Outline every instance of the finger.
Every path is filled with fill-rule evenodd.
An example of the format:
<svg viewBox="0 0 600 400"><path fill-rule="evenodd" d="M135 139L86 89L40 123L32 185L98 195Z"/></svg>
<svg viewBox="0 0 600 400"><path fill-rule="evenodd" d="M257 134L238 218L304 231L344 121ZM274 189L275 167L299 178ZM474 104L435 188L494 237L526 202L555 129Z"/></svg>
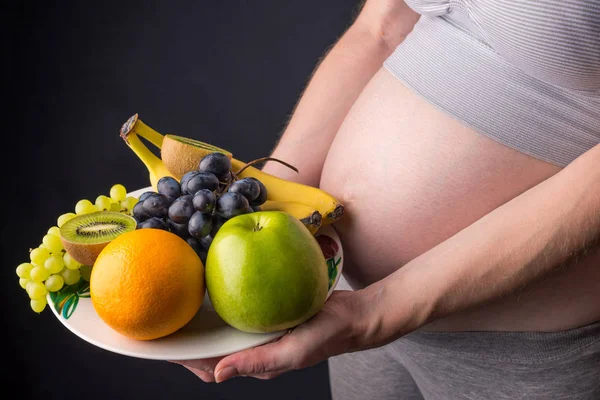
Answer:
<svg viewBox="0 0 600 400"><path fill-rule="evenodd" d="M204 366L201 368L197 368L193 366L185 365L189 361L177 360L167 360L170 362L176 364L182 365L186 369L194 374L203 381L207 383L215 382L214 374L210 366ZM195 361L201 361L200 359Z"/></svg>
<svg viewBox="0 0 600 400"><path fill-rule="evenodd" d="M216 357L214 358L203 359L183 360L174 360L169 362L177 363L184 366L188 368L192 368L196 370L200 370L212 373L214 372L214 368L223 357Z"/></svg>
<svg viewBox="0 0 600 400"><path fill-rule="evenodd" d="M214 358L206 359L184 360L175 360L169 361L181 365L193 373L202 380L207 383L215 382L214 369L217 364L223 357L216 357Z"/></svg>
<svg viewBox="0 0 600 400"><path fill-rule="evenodd" d="M213 373L191 367L185 367L185 368L193 373L204 382L209 383L215 382L215 378Z"/></svg>
<svg viewBox="0 0 600 400"><path fill-rule="evenodd" d="M285 371L299 367L300 361L303 356L303 349L295 345L296 341L291 334L285 336L279 340L225 357L215 368L215 374L216 382L218 383L239 375L256 377L263 376L263 379L268 379L271 374L279 374Z"/></svg>
<svg viewBox="0 0 600 400"><path fill-rule="evenodd" d="M272 379L282 374L287 371L281 371L279 372L273 372L262 374L260 374L253 376L254 378L262 380L267 380Z"/></svg>

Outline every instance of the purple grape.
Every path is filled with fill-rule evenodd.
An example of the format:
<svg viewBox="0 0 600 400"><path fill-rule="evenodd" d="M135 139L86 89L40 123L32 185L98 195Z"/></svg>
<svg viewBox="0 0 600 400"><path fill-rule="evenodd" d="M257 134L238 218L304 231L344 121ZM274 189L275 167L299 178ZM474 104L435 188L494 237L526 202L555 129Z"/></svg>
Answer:
<svg viewBox="0 0 600 400"><path fill-rule="evenodd" d="M168 232L168 227L166 222L162 219L157 217L152 217L142 222L137 224L137 229L144 229L149 228L167 230Z"/></svg>
<svg viewBox="0 0 600 400"><path fill-rule="evenodd" d="M214 214L213 216L212 227L210 234L210 236L214 238L214 237L217 233L221 227L227 220L219 215L218 214Z"/></svg>
<svg viewBox="0 0 600 400"><path fill-rule="evenodd" d="M189 220L188 225L188 230L191 236L200 239L210 234L212 227L212 216L208 214L203 213L196 211Z"/></svg>
<svg viewBox="0 0 600 400"><path fill-rule="evenodd" d="M219 180L215 175L211 173L199 172L188 180L186 187L186 194L194 194L202 189L207 189L211 191L215 191L219 186Z"/></svg>
<svg viewBox="0 0 600 400"><path fill-rule="evenodd" d="M135 205L132 210L132 214L135 219L136 219L138 223L146 220L150 218L152 216L144 210L143 205L143 201L138 201Z"/></svg>
<svg viewBox="0 0 600 400"><path fill-rule="evenodd" d="M211 191L207 189L201 189L195 193L192 199L192 202L194 209L203 213L207 213L209 214L213 212L216 202L216 195Z"/></svg>
<svg viewBox="0 0 600 400"><path fill-rule="evenodd" d="M260 194L261 190L259 185L259 181L255 179L244 178L233 183L229 186L228 191L242 194L250 203L257 199Z"/></svg>
<svg viewBox="0 0 600 400"><path fill-rule="evenodd" d="M187 189L187 184L191 178L198 174L199 172L200 171L192 170L194 171L190 171L183 175L180 181L180 185L182 194L190 194Z"/></svg>
<svg viewBox="0 0 600 400"><path fill-rule="evenodd" d="M263 183L259 180L253 177L243 178L255 181L258 185L260 190L259 189L259 194L254 200L250 201L250 204L254 206L258 206L264 204L267 199L267 189Z"/></svg>
<svg viewBox="0 0 600 400"><path fill-rule="evenodd" d="M178 199L178 197L167 196L167 198L169 202L168 205L169 203L169 208L170 206L174 201Z"/></svg>
<svg viewBox="0 0 600 400"><path fill-rule="evenodd" d="M171 232L185 239L186 239L191 236L190 235L188 229L188 225L187 223L179 224L169 219L168 218L167 223L168 227Z"/></svg>
<svg viewBox="0 0 600 400"><path fill-rule="evenodd" d="M200 239L200 243L204 249L208 251L213 240L212 236L210 234Z"/></svg>
<svg viewBox="0 0 600 400"><path fill-rule="evenodd" d="M170 176L165 176L160 178L157 184L157 189L158 193L163 194L169 197L176 199L182 195L181 187L178 181L174 178Z"/></svg>
<svg viewBox="0 0 600 400"><path fill-rule="evenodd" d="M162 194L157 193L153 193L146 198L143 202L143 210L147 212L150 216L154 217L163 218L168 215L168 209L171 203L171 199L166 196Z"/></svg>
<svg viewBox="0 0 600 400"><path fill-rule="evenodd" d="M223 189L230 183L233 177L231 170L230 172L225 175L225 176L220 178L220 188Z"/></svg>
<svg viewBox="0 0 600 400"><path fill-rule="evenodd" d="M193 237L188 237L185 241L189 244L199 257L203 264L206 264L207 251L202 244L201 241Z"/></svg>
<svg viewBox="0 0 600 400"><path fill-rule="evenodd" d="M156 193L157 192L151 191L146 191L140 195L138 199L138 203L140 203L142 202L149 196Z"/></svg>
<svg viewBox="0 0 600 400"><path fill-rule="evenodd" d="M202 158L199 164L198 171L202 172L211 173L215 175L220 181L226 181L230 176L231 166L231 162L230 158L226 155L222 153L218 152L214 152L208 154Z"/></svg>
<svg viewBox="0 0 600 400"><path fill-rule="evenodd" d="M192 247L197 254L202 250L203 250L203 248L200 242L200 240L190 236L184 240Z"/></svg>
<svg viewBox="0 0 600 400"><path fill-rule="evenodd" d="M218 198L216 206L216 210L219 215L226 219L229 219L238 215L252 212L248 200L244 196L239 193L233 192L225 192Z"/></svg>
<svg viewBox="0 0 600 400"><path fill-rule="evenodd" d="M192 215L195 211L194 207L192 203L192 195L185 195L178 198L169 206L168 211L168 218L172 221L176 223L181 224L187 223Z"/></svg>
<svg viewBox="0 0 600 400"><path fill-rule="evenodd" d="M207 236L199 240L202 250L199 256L200 256L201 260L204 264L206 264L206 260L209 249L213 239L210 235Z"/></svg>

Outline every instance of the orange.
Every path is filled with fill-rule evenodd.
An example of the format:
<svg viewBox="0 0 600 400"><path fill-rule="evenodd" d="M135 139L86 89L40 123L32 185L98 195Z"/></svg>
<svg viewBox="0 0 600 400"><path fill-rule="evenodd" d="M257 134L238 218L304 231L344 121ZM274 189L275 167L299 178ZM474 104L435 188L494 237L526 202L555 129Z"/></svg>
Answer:
<svg viewBox="0 0 600 400"><path fill-rule="evenodd" d="M165 230L145 228L124 233L113 240L101 251L93 266L90 281L90 290L91 300L95 310L101 319L114 330L130 338L141 340L152 340L171 334L183 327L196 315L204 300L205 293L204 266L195 251L180 237Z"/></svg>

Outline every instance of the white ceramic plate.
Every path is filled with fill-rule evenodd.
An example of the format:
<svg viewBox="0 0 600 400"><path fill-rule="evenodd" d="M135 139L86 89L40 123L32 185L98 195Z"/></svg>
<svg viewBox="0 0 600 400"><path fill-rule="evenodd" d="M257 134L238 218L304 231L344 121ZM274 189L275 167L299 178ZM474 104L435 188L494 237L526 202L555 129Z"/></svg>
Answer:
<svg viewBox="0 0 600 400"><path fill-rule="evenodd" d="M207 293L201 308L192 321L178 331L168 336L150 341L139 341L128 338L116 332L102 321L95 311L89 297L89 285L82 280L79 284L70 287L70 292L63 291L48 297L49 307L60 322L73 333L82 339L98 347L116 353L133 357L158 360L179 360L218 357L266 343L283 335L285 331L263 334L255 334L242 332L228 325L216 314ZM329 296L339 281L343 265L343 253L340 239L332 226L323 226L316 236L327 259L330 281ZM148 187L129 193L136 197L152 188Z"/></svg>

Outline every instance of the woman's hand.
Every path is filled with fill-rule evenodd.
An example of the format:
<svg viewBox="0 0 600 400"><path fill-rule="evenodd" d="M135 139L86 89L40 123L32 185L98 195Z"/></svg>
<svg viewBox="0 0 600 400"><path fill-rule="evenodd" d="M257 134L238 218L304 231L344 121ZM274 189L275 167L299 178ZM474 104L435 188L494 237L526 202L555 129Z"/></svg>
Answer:
<svg viewBox="0 0 600 400"><path fill-rule="evenodd" d="M360 291L340 291L333 292L320 312L312 318L277 340L267 344L229 355L222 358L176 361L195 374L205 382L222 382L236 376L249 376L261 379L270 379L285 372L312 366L332 356L361 349L366 344L369 322L367 310L370 308L365 297Z"/></svg>

